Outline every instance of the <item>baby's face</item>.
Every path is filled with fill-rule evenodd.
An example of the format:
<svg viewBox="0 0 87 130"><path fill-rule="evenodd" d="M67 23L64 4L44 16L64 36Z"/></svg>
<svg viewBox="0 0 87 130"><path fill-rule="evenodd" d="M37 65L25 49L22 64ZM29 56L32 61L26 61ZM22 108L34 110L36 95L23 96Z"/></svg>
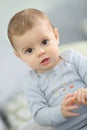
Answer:
<svg viewBox="0 0 87 130"><path fill-rule="evenodd" d="M33 69L39 72L44 72L50 69L55 66L55 63L56 65L59 59L59 54L58 43L59 39L57 30L56 28L53 32L53 29L48 23L43 20L40 21L40 22L31 29L27 31L27 32L20 36L15 36L13 37L15 48L17 49L16 54L18 56L25 62Z"/></svg>

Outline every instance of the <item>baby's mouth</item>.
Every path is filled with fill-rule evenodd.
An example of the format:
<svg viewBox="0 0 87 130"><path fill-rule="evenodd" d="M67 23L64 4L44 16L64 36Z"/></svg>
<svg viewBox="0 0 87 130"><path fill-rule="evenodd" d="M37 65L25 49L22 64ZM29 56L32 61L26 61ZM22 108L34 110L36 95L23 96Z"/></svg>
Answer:
<svg viewBox="0 0 87 130"><path fill-rule="evenodd" d="M49 63L50 58L49 60L49 58L46 58L42 60L41 63L41 64L45 64Z"/></svg>

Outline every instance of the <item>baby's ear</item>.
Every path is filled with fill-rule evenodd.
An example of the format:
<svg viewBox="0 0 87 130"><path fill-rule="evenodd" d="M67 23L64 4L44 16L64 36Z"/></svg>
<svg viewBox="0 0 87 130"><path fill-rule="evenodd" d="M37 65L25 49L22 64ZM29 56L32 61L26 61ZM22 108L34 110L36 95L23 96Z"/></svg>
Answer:
<svg viewBox="0 0 87 130"><path fill-rule="evenodd" d="M59 45L59 35L58 30L59 29L55 28L55 37Z"/></svg>
<svg viewBox="0 0 87 130"><path fill-rule="evenodd" d="M20 58L20 54L16 51L14 51L15 55Z"/></svg>
<svg viewBox="0 0 87 130"><path fill-rule="evenodd" d="M15 51L14 50L15 55L23 61L23 60L19 52Z"/></svg>
<svg viewBox="0 0 87 130"><path fill-rule="evenodd" d="M14 51L15 55L20 59L23 61L24 61L20 54L21 53L19 53L16 51Z"/></svg>

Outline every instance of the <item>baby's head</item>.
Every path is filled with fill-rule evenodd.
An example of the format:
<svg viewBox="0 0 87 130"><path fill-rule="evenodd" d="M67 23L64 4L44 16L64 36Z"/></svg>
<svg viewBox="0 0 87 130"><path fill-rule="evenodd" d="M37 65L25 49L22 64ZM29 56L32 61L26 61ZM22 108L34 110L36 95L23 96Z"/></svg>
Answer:
<svg viewBox="0 0 87 130"><path fill-rule="evenodd" d="M46 20L53 29L54 29L53 25L51 24L46 14L45 15L42 11L35 9L27 9L23 10L14 15L10 21L8 27L8 37L14 49L16 49L15 46L13 38L15 36L20 36L22 35L29 30L30 30L37 24L38 24L41 19L44 20Z"/></svg>
<svg viewBox="0 0 87 130"><path fill-rule="evenodd" d="M15 51L15 54L30 66L30 67L39 72L41 71L42 72L48 70L54 66L58 61L59 52L58 47L59 38L57 29L53 27L53 26L50 22L46 14L43 13L43 12L36 9L26 9L24 10L19 12L15 15L12 18L9 23L8 28L8 37Z"/></svg>

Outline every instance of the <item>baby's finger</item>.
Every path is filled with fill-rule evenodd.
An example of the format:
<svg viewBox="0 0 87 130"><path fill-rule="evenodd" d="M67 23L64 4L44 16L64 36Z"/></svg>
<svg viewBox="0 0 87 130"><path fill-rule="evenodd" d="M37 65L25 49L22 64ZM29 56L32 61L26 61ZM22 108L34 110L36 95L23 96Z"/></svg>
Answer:
<svg viewBox="0 0 87 130"><path fill-rule="evenodd" d="M87 103L87 87L85 90L85 95L86 101Z"/></svg>
<svg viewBox="0 0 87 130"><path fill-rule="evenodd" d="M82 88L80 89L79 90L74 92L74 97L77 101L79 103L85 104L87 102L85 102L87 95L87 89Z"/></svg>
<svg viewBox="0 0 87 130"><path fill-rule="evenodd" d="M72 94L67 94L64 98L64 100L66 100L70 97L73 97L74 94L70 93Z"/></svg>
<svg viewBox="0 0 87 130"><path fill-rule="evenodd" d="M72 101L74 97L73 98L73 94L67 94L69 95L65 96L63 103L65 106L69 105L71 101Z"/></svg>
<svg viewBox="0 0 87 130"><path fill-rule="evenodd" d="M67 99L65 103L66 106L71 106L75 103L72 101L74 101L74 97L71 97Z"/></svg>
<svg viewBox="0 0 87 130"><path fill-rule="evenodd" d="M85 102L85 92L83 88L79 90L78 93L77 98L78 102L80 102L84 104Z"/></svg>
<svg viewBox="0 0 87 130"><path fill-rule="evenodd" d="M67 113L68 118L69 117L73 117L78 116L81 114L77 113L71 111Z"/></svg>
<svg viewBox="0 0 87 130"><path fill-rule="evenodd" d="M79 106L77 105L72 105L74 106L70 106L66 107L66 111L71 111L79 108Z"/></svg>

